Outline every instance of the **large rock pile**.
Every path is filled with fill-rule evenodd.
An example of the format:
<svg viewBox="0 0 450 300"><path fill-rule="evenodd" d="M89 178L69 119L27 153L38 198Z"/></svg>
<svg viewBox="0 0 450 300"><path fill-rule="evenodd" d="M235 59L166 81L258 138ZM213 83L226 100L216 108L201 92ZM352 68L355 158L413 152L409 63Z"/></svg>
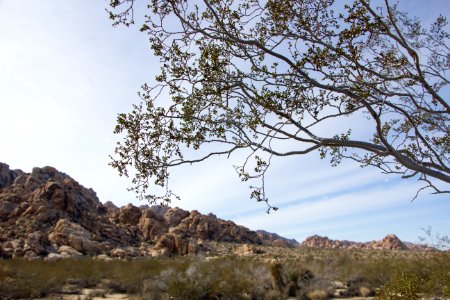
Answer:
<svg viewBox="0 0 450 300"><path fill-rule="evenodd" d="M232 222L220 219L212 214L204 215L195 210L190 212L181 209L164 206L144 206L137 207L130 204L120 208L109 202L102 204L92 189L85 188L69 176L51 167L34 168L31 173L25 173L19 170L11 170L8 165L0 162L0 257L22 257L31 258L44 257L51 259L84 255L96 256L100 258L169 255L182 255L215 250L209 247L209 241L239 243L243 244L237 252L246 254L257 252L255 247L247 244L258 244L283 247L339 248L370 249L384 249L397 250L414 249L425 250L417 245L402 242L394 235L388 235L383 240L364 243L334 240L316 235L308 238L299 245L296 240L290 240L275 234L263 231L256 232Z"/></svg>
<svg viewBox="0 0 450 300"><path fill-rule="evenodd" d="M344 240L334 240L324 237L316 235L307 238L298 246L304 248L311 248L334 249L361 249L384 250L433 250L432 248L421 245L410 243L403 243L397 236L393 234L389 234L380 241L373 241L361 243L362 242L355 242Z"/></svg>
<svg viewBox="0 0 450 300"><path fill-rule="evenodd" d="M365 243L366 247L370 248L371 249L377 249L398 250L407 250L408 248L396 235L392 234L385 236L381 241L374 241L367 243Z"/></svg>
<svg viewBox="0 0 450 300"><path fill-rule="evenodd" d="M334 240L327 238L329 237L324 237L316 235L314 235L305 239L300 245L300 247L309 248L323 248L327 249L346 248L360 248L361 244L362 243L358 243L349 241Z"/></svg>
<svg viewBox="0 0 450 300"><path fill-rule="evenodd" d="M34 168L30 174L17 170L10 170L8 165L0 163L0 257L47 257L51 258L81 255L103 255L118 257L170 254L178 254L182 255L204 250L207 241L216 241L257 244L262 243L257 233L230 221L222 220L211 214L205 216L197 211L187 211L177 208L157 206L152 207L144 206L138 207L129 205L119 208L110 202L102 204L92 189L85 188L69 176L51 167Z"/></svg>

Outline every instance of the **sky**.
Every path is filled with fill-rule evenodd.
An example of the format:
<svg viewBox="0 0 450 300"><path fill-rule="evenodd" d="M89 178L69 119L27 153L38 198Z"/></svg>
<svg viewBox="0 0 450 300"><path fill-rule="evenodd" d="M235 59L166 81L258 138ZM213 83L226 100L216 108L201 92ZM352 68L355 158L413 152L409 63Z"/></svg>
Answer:
<svg viewBox="0 0 450 300"><path fill-rule="evenodd" d="M139 32L140 26L113 28L105 10L109 1L75 0L0 0L0 161L8 164L12 168L30 172L33 167L52 166L66 173L86 187L94 188L101 202L111 201L119 206L131 203L138 205L147 204L126 190L131 184L130 179L121 177L108 164L119 137L113 134L117 114L130 111L132 104L139 104L138 92L142 84L152 82L159 69L159 61L152 55L147 36ZM415 201L411 201L420 185L414 180L400 180L397 176L380 174L379 169L359 167L356 163L345 161L338 167L331 167L327 160L320 160L317 152L305 156L274 160L265 185L272 205L279 207L278 211L267 214L265 205L250 199L248 185L240 181L233 168L240 156L227 159L216 158L197 165L182 167L171 173L172 187L182 199L171 204L184 209L216 214L220 218L232 220L253 230L262 229L302 241L308 236L316 234L332 238L359 241L378 240L393 232L403 240L415 242L423 233L421 229L431 227L433 232L450 235L450 195L431 195L425 190ZM400 6L411 14L429 22L440 13L449 17L450 11L447 0L400 0Z"/></svg>

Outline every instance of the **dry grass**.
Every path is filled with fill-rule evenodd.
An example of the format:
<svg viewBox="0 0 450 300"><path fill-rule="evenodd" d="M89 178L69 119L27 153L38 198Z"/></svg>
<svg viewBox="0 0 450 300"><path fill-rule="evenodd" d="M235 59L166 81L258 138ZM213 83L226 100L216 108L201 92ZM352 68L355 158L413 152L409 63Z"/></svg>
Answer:
<svg viewBox="0 0 450 300"><path fill-rule="evenodd" d="M386 287L390 290L397 288L396 282L401 274L406 274L408 278L420 278L420 285L414 292L428 296L449 297L450 287L450 253L442 253L397 251L329 250L291 249L265 247L263 254L246 257L227 255L211 258L189 256L168 258L152 258L129 261L106 261L87 259L69 259L52 262L36 261L29 261L22 259L0 260L0 295L6 299L37 298L60 292L69 285L76 291L85 288L100 288L108 292L131 294L135 299L166 299L170 296L174 299L212 299L217 296L223 299L284 299L288 296L306 294L312 299L328 299L335 281L341 282L346 288L346 295L364 297L371 296L376 288ZM283 286L274 291L269 263L275 256L280 263ZM222 249L233 248L230 244L223 244Z"/></svg>

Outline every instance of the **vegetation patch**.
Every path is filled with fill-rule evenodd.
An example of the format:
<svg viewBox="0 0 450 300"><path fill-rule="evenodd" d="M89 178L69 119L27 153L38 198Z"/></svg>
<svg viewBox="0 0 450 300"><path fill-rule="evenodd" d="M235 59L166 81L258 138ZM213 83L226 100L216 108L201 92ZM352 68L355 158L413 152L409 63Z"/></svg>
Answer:
<svg viewBox="0 0 450 300"><path fill-rule="evenodd" d="M449 297L450 285L450 254L446 252L384 251L370 250L355 250L291 249L272 247L264 247L264 253L250 256L227 255L214 257L186 256L104 261L87 258L65 259L51 262L40 260L10 259L0 261L0 294L3 299L36 299L51 296L71 293L81 295L82 289L91 289L95 297L115 293L129 294L135 299L285 299L289 297L300 299L327 299L343 297L371 297L375 295L376 299L418 299L422 297ZM222 247L230 247L226 243Z"/></svg>

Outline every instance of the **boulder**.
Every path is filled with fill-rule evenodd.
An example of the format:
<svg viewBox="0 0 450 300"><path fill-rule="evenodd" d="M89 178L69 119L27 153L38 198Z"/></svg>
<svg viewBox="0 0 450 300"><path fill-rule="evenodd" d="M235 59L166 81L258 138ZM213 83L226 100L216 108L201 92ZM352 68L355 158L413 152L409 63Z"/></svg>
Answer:
<svg viewBox="0 0 450 300"><path fill-rule="evenodd" d="M65 257L79 257L83 255L78 251L71 247L66 245L64 245L59 248L59 253Z"/></svg>
<svg viewBox="0 0 450 300"><path fill-rule="evenodd" d="M24 173L23 172L19 170L10 170L9 165L0 162L0 189L4 187L10 186L18 176L19 176Z"/></svg>
<svg viewBox="0 0 450 300"><path fill-rule="evenodd" d="M89 254L93 254L99 251L99 244L97 241L93 241L91 233L81 226L66 219L60 219L56 224L53 230L48 237L49 241L58 246L67 245L82 253Z"/></svg>
<svg viewBox="0 0 450 300"><path fill-rule="evenodd" d="M111 257L116 258L131 258L136 257L143 256L143 253L136 247L124 247L120 248L116 248L112 250L111 249L110 255Z"/></svg>
<svg viewBox="0 0 450 300"><path fill-rule="evenodd" d="M114 212L112 217L116 223L122 224L125 225L137 225L139 222L140 217L141 219L142 210L137 207L131 204L129 204L125 206Z"/></svg>
<svg viewBox="0 0 450 300"><path fill-rule="evenodd" d="M94 259L105 261L112 261L113 259L107 255L105 254L102 254L95 256Z"/></svg>
<svg viewBox="0 0 450 300"><path fill-rule="evenodd" d="M179 255L195 254L199 251L199 247L195 239L189 239L180 237L180 236L169 233L160 237L155 246L153 250L162 251L164 254Z"/></svg>
<svg viewBox="0 0 450 300"><path fill-rule="evenodd" d="M183 210L179 208L170 208L164 215L164 217L169 227L174 227L180 224L181 220L182 220L189 216L191 214L187 211Z"/></svg>
<svg viewBox="0 0 450 300"><path fill-rule="evenodd" d="M5 242L1 246L1 251L3 256L6 257L12 257L12 258L16 257L20 257L24 255L25 254L24 247L24 240L20 239L16 239Z"/></svg>
<svg viewBox="0 0 450 300"><path fill-rule="evenodd" d="M162 235L168 231L168 226L163 217L158 215L149 209L145 209L142 214L138 224L139 229L143 236L144 241L151 241L155 240Z"/></svg>
<svg viewBox="0 0 450 300"><path fill-rule="evenodd" d="M65 258L62 254L53 253L49 253L44 259L44 261L55 261Z"/></svg>
<svg viewBox="0 0 450 300"><path fill-rule="evenodd" d="M253 245L248 244L244 244L236 247L234 251L235 254L241 256L248 256L259 253L258 249Z"/></svg>
<svg viewBox="0 0 450 300"><path fill-rule="evenodd" d="M5 199L6 197L3 199L1 199L0 204L0 221L7 221L9 217L13 214L15 210L19 205L19 203L13 199Z"/></svg>
<svg viewBox="0 0 450 300"><path fill-rule="evenodd" d="M72 215L75 211L75 205L74 200L63 185L53 181L48 181L44 186L41 195L46 200L50 202L54 208L63 211L67 212Z"/></svg>

